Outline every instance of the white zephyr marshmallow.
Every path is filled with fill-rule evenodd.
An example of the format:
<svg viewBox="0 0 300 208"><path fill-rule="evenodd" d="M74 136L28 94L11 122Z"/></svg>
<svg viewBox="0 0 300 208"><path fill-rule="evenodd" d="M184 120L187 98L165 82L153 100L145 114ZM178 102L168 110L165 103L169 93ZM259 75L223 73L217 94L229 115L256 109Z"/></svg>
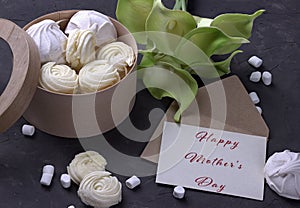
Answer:
<svg viewBox="0 0 300 208"><path fill-rule="evenodd" d="M260 100L256 92L252 92L250 93L249 94L249 95L251 99L254 104L258 104L260 101Z"/></svg>
<svg viewBox="0 0 300 208"><path fill-rule="evenodd" d="M284 152L276 153L271 156L268 160L265 166L264 171L266 181L271 189L277 193L278 195L292 199L300 200L300 153L296 153L285 150Z"/></svg>
<svg viewBox="0 0 300 208"><path fill-rule="evenodd" d="M68 34L73 30L76 29L84 30L89 29L93 31L96 35L96 44L98 47L104 44L110 43L111 42L117 39L117 33L116 29L110 19L105 15L101 13L91 10L82 10L73 15L68 24L65 30L65 33Z"/></svg>
<svg viewBox="0 0 300 208"><path fill-rule="evenodd" d="M42 185L49 186L51 183L54 173L54 166L50 165L45 165L43 168L43 172L40 182Z"/></svg>
<svg viewBox="0 0 300 208"><path fill-rule="evenodd" d="M255 82L259 82L261 78L262 74L261 76L261 72L257 71L253 72L252 72L250 77L250 81Z"/></svg>
<svg viewBox="0 0 300 208"><path fill-rule="evenodd" d="M35 132L35 127L30 125L23 125L22 130L22 134L28 136L33 136Z"/></svg>
<svg viewBox="0 0 300 208"><path fill-rule="evenodd" d="M126 185L129 189L133 189L139 185L140 185L141 181L138 177L134 175L135 176L130 177L132 178L127 179L125 183Z"/></svg>
<svg viewBox="0 0 300 208"><path fill-rule="evenodd" d="M65 56L65 48L67 40L67 36L60 29L59 25L55 22L53 20L47 19L46 19L29 27L26 32L30 35L36 44L39 50L40 58L40 59L42 63L51 62L55 62L58 64L62 64L66 63Z"/></svg>
<svg viewBox="0 0 300 208"><path fill-rule="evenodd" d="M262 76L262 80L264 84L268 86L269 85L272 83L272 74L270 72L266 71L264 72L263 72Z"/></svg>
<svg viewBox="0 0 300 208"><path fill-rule="evenodd" d="M67 174L62 174L60 178L61 185L65 188L68 189L66 188L70 188L71 184L71 177Z"/></svg>
<svg viewBox="0 0 300 208"><path fill-rule="evenodd" d="M176 198L180 199L184 198L185 193L185 189L181 186L176 186L173 191L173 196Z"/></svg>
<svg viewBox="0 0 300 208"><path fill-rule="evenodd" d="M256 106L256 108L261 115L262 113L262 108L258 106Z"/></svg>
<svg viewBox="0 0 300 208"><path fill-rule="evenodd" d="M263 64L263 60L256 56L251 56L253 57L249 58L248 63L253 66L253 67L258 68Z"/></svg>

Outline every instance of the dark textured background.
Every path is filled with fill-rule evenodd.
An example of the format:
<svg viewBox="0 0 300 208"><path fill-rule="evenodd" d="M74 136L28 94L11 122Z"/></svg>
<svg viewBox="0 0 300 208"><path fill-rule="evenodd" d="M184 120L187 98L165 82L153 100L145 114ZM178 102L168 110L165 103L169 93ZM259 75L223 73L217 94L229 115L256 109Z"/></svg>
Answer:
<svg viewBox="0 0 300 208"><path fill-rule="evenodd" d="M300 152L300 138L299 134L300 120L300 103L299 98L300 84L300 72L299 65L300 51L299 47L300 31L299 27L300 19L300 0L222 0L190 0L188 9L191 13L205 17L213 17L224 12L238 12L251 13L262 8L267 9L266 13L257 19L250 44L242 47L244 53L236 56L231 67L234 74L238 74L248 91L257 91L262 100L260 104L263 110L263 116L270 129L270 139L268 145L268 157L275 152L287 149ZM76 195L77 188L74 184L70 190L64 190L59 183L59 176L66 171L66 167L74 155L84 150L77 139L64 139L51 136L39 131L31 138L23 136L20 131L21 127L26 121L21 119L6 132L0 135L0 207L20 207L29 208L42 207L46 208L50 207L61 208L73 203L76 207L85 207ZM134 191L123 188L123 202L115 207L130 207L134 208L149 207L203 207L214 208L233 207L256 208L285 208L300 207L300 202L279 197L266 186L265 191L265 198L263 202L252 200L215 194L199 191L188 190L184 200L177 200L172 197L172 188L155 184L155 176L142 178L142 186ZM40 16L53 11L69 9L94 9L113 17L117 1L93 0L78 0L66 1L50 0L46 1L38 0L0 0L0 17L8 19L21 26ZM132 122L140 129L149 129L148 115L151 109L157 108L167 109L168 99L162 102L154 100L147 92L143 91L137 95L137 101L131 116ZM255 54L263 58L264 62L262 70L271 70L274 78L272 86L266 87L262 83L256 84L249 81L248 77L254 69L247 64L247 59ZM119 151L135 156L140 154L146 144L131 141L125 138L117 131L111 131L105 135ZM0 40L0 94L5 87L10 75L12 59L8 47ZM56 164L56 173L52 186L48 188L42 187L39 183L42 166L47 163ZM120 181L125 182L126 177L119 176ZM165 4L170 5L172 1L168 0Z"/></svg>

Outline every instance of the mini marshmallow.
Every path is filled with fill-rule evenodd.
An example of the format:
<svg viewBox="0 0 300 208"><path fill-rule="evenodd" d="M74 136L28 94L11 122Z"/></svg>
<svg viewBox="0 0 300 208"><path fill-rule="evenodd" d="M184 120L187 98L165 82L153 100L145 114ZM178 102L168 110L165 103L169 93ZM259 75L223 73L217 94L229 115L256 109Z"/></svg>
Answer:
<svg viewBox="0 0 300 208"><path fill-rule="evenodd" d="M45 173L49 174L54 175L54 171L55 169L53 165L45 165L43 168L43 173Z"/></svg>
<svg viewBox="0 0 300 208"><path fill-rule="evenodd" d="M258 68L263 64L263 60L256 56L251 56L253 57L249 58L248 63L253 66L253 67Z"/></svg>
<svg viewBox="0 0 300 208"><path fill-rule="evenodd" d="M262 80L264 84L268 86L269 85L272 83L272 74L270 72L266 71L264 72L263 72L262 76Z"/></svg>
<svg viewBox="0 0 300 208"><path fill-rule="evenodd" d="M23 125L22 130L22 134L28 136L33 136L35 132L35 127L30 125Z"/></svg>
<svg viewBox="0 0 300 208"><path fill-rule="evenodd" d="M46 186L50 186L53 176L52 174L45 173L44 172L40 181L41 184Z"/></svg>
<svg viewBox="0 0 300 208"><path fill-rule="evenodd" d="M70 205L70 206L67 207L69 208L75 208L75 206L74 205Z"/></svg>
<svg viewBox="0 0 300 208"><path fill-rule="evenodd" d="M252 73L250 77L250 81L255 82L259 82L261 78L262 74L261 76L261 72L257 71L256 71Z"/></svg>
<svg viewBox="0 0 300 208"><path fill-rule="evenodd" d="M262 108L258 106L256 106L256 108L261 115L262 113Z"/></svg>
<svg viewBox="0 0 300 208"><path fill-rule="evenodd" d="M184 198L185 193L185 189L181 186L176 186L173 191L173 196L176 198L180 199Z"/></svg>
<svg viewBox="0 0 300 208"><path fill-rule="evenodd" d="M251 99L254 104L258 104L260 101L260 100L256 92L252 92L250 93L249 94L249 95Z"/></svg>
<svg viewBox="0 0 300 208"><path fill-rule="evenodd" d="M132 178L127 179L125 183L126 185L129 189L133 189L139 185L140 185L141 181L138 177L134 175L135 176L130 177Z"/></svg>
<svg viewBox="0 0 300 208"><path fill-rule="evenodd" d="M61 185L65 188L70 188L71 184L71 179L69 175L67 174L62 174L60 178Z"/></svg>
<svg viewBox="0 0 300 208"><path fill-rule="evenodd" d="M45 165L43 168L43 172L40 182L41 184L46 186L50 186L54 173L54 166L50 165Z"/></svg>

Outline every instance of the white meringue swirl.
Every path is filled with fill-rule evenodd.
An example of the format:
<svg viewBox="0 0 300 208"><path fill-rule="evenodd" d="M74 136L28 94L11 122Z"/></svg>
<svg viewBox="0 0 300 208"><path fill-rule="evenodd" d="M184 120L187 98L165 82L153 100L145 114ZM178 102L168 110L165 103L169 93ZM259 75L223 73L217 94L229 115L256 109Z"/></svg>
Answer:
<svg viewBox="0 0 300 208"><path fill-rule="evenodd" d="M285 197L293 199L300 200L300 153L296 153L285 150L284 152L276 153L269 158L265 166L264 172L266 180L270 188L274 191L279 195Z"/></svg>
<svg viewBox="0 0 300 208"><path fill-rule="evenodd" d="M82 67L86 64L95 60L95 33L90 30L74 30L70 32L67 43L66 50L66 58L67 62L71 65L71 67L79 71L81 67Z"/></svg>
<svg viewBox="0 0 300 208"><path fill-rule="evenodd" d="M135 58L135 56L132 48L126 44L122 42L114 42L104 46L97 52L96 59L103 59L108 60L113 63L124 62L130 67L133 65Z"/></svg>
<svg viewBox="0 0 300 208"><path fill-rule="evenodd" d="M68 173L74 183L79 184L85 176L92 172L97 171L101 171L105 170L105 166L107 165L105 158L98 153L93 151L88 151L76 155L67 168Z"/></svg>
<svg viewBox="0 0 300 208"><path fill-rule="evenodd" d="M65 54L65 49L67 40L67 36L61 31L58 24L52 20L48 19L46 19L29 27L26 31L32 38L36 44L39 50L41 62L43 63L50 62L55 62L58 64L64 64L66 63Z"/></svg>
<svg viewBox="0 0 300 208"><path fill-rule="evenodd" d="M79 75L79 85L81 93L86 93L93 92L107 88L112 85L120 81L120 76L118 72L118 67L109 63L109 61L105 60L96 60L86 65L80 70Z"/></svg>
<svg viewBox="0 0 300 208"><path fill-rule="evenodd" d="M46 89L51 91L69 94L71 94L75 93L78 87L78 76L75 71L70 68L69 66L65 65L58 65L57 66L55 62L48 62L42 66L39 81L40 86Z"/></svg>
<svg viewBox="0 0 300 208"><path fill-rule="evenodd" d="M73 15L68 24L65 30L65 33L68 34L75 29L86 30L84 29L89 29L93 31L96 35L96 44L98 47L104 44L111 42L117 38L117 33L116 29L113 24L107 16L98 12L91 10L82 10Z"/></svg>
<svg viewBox="0 0 300 208"><path fill-rule="evenodd" d="M81 183L78 191L78 195L81 199L84 204L92 206L96 208L107 208L117 204L122 201L122 186L116 177L111 176L111 173L104 171L97 171L91 173L84 177Z"/></svg>

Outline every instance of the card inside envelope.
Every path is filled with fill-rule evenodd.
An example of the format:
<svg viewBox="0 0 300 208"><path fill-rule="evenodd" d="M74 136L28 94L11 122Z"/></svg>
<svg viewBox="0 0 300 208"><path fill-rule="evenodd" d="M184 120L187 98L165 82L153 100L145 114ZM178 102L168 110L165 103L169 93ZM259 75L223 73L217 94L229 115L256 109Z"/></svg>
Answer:
<svg viewBox="0 0 300 208"><path fill-rule="evenodd" d="M187 110L182 114L181 123L183 124L223 130L233 132L258 136L268 137L269 133L269 129L253 103L243 85L237 76L232 76L200 88L195 100ZM157 163L159 156L163 125L165 121L174 122L173 117L178 107L174 101L169 108L165 116L156 130L153 137L149 142L142 154L141 157L152 162Z"/></svg>

